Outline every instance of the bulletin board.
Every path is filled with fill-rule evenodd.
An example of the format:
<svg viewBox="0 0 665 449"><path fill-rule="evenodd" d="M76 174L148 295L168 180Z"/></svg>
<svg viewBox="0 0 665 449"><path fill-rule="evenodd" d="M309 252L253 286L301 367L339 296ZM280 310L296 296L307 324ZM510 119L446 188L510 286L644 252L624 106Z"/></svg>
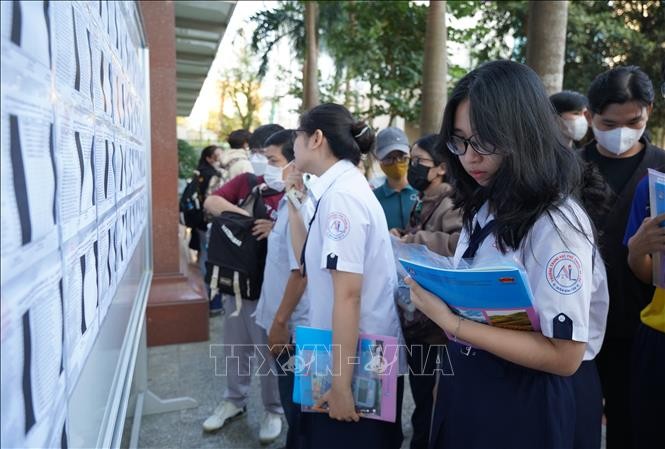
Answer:
<svg viewBox="0 0 665 449"><path fill-rule="evenodd" d="M13 1L1 1L1 184L0 277L1 299L1 447L108 447L118 443L127 396L152 273L150 221L149 86L147 48L138 3L131 1Z"/></svg>

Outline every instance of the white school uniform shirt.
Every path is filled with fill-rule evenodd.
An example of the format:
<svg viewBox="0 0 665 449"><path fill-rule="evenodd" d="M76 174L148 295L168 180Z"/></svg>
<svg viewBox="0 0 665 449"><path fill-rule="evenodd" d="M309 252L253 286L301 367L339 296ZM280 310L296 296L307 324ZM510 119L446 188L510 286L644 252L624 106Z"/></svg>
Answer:
<svg viewBox="0 0 665 449"><path fill-rule="evenodd" d="M295 255L292 246L288 210L287 198L285 195L279 202L274 225L268 237L266 262L262 287L255 314L256 323L267 331L270 330L281 301L292 270L300 270L299 258ZM306 325L308 304L306 296L304 294L290 317L289 326L293 330L298 325ZM303 218L306 219L306 213L303 213Z"/></svg>
<svg viewBox="0 0 665 449"><path fill-rule="evenodd" d="M547 337L573 340L587 343L583 360L592 360L600 350L604 336L609 304L609 297L605 267L599 252L595 247L591 224L587 215L577 203L569 198L562 205L559 210L541 216L524 238L526 242L516 251L509 250L503 257L497 247L495 236L491 233L479 247L472 266L495 265L502 257L512 258L525 268L534 299L534 307L539 318L542 334ZM454 258L455 266L459 265L461 259L469 244L469 234L465 228L461 234ZM479 223L481 227L494 218L485 202L474 218L473 226ZM583 230L584 235L574 229L573 225Z"/></svg>
<svg viewBox="0 0 665 449"><path fill-rule="evenodd" d="M336 163L311 185L309 193L318 207L310 227L305 250L306 273L308 278L307 293L309 300L309 327L332 329L334 294L331 270L362 274L362 284L360 309L359 332L397 337L401 342L401 330L394 299L397 278L391 243L384 212L365 178L351 162L344 160Z"/></svg>

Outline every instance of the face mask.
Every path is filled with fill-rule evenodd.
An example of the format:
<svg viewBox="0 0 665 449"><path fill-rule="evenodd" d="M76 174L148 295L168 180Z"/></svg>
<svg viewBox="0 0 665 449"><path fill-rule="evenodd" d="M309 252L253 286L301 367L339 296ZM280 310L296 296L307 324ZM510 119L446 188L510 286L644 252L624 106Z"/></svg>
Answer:
<svg viewBox="0 0 665 449"><path fill-rule="evenodd" d="M419 164L415 166L409 166L407 176L408 183L414 188L419 191L423 192L430 186L431 182L428 178L430 168Z"/></svg>
<svg viewBox="0 0 665 449"><path fill-rule="evenodd" d="M621 155L631 148L641 137L646 127L646 125L640 129L634 129L626 127L617 128L607 131L602 131L593 126L593 130L596 141L604 148L615 155Z"/></svg>
<svg viewBox="0 0 665 449"><path fill-rule="evenodd" d="M258 176L262 176L265 172L268 163L267 158L263 155L259 153L252 153L249 160L252 165L254 172L254 174Z"/></svg>
<svg viewBox="0 0 665 449"><path fill-rule="evenodd" d="M264 180L268 187L274 190L279 191L283 191L285 188L285 183L283 179L283 168L270 165L266 165L264 175Z"/></svg>
<svg viewBox="0 0 665 449"><path fill-rule="evenodd" d="M385 164L387 165L382 164L380 165L382 170L386 175L390 179L398 181L404 178L407 172L409 161L401 162L390 164Z"/></svg>
<svg viewBox="0 0 665 449"><path fill-rule="evenodd" d="M575 141L581 140L586 134L588 130L588 123L585 117L577 117L572 120L565 120L568 135Z"/></svg>

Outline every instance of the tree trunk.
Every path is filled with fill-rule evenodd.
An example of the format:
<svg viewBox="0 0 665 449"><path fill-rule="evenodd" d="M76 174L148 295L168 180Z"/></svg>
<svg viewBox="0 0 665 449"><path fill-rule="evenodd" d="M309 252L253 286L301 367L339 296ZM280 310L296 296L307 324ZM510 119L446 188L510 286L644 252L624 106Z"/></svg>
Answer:
<svg viewBox="0 0 665 449"><path fill-rule="evenodd" d="M541 78L549 95L556 93L562 90L568 9L568 1L529 1L529 9L527 26L528 30L527 37L526 59L527 63Z"/></svg>
<svg viewBox="0 0 665 449"><path fill-rule="evenodd" d="M345 70L345 82L344 101L344 105L347 109L351 109L351 78L349 68L348 70L348 66Z"/></svg>
<svg viewBox="0 0 665 449"><path fill-rule="evenodd" d="M428 9L423 72L422 105L420 120L420 131L422 135L440 131L444 108L447 100L447 60L446 37L446 26L445 19L446 1L430 1Z"/></svg>
<svg viewBox="0 0 665 449"><path fill-rule="evenodd" d="M317 21L318 11L317 2L309 1L305 3L305 23L306 45L306 51L303 78L303 110L306 111L319 104L318 75L318 50Z"/></svg>

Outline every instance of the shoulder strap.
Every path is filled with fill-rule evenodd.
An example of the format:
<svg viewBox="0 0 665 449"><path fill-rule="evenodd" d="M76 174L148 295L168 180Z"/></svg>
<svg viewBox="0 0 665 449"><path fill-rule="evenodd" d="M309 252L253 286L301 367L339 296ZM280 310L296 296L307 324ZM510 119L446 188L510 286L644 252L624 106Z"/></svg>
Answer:
<svg viewBox="0 0 665 449"><path fill-rule="evenodd" d="M424 218L421 218L421 222L420 225L423 230L426 224L429 220L430 220L434 213L439 207L445 198L443 194L436 203Z"/></svg>
<svg viewBox="0 0 665 449"><path fill-rule="evenodd" d="M247 174L247 178L249 190L250 192L257 186L258 182L258 177L253 173L248 172Z"/></svg>
<svg viewBox="0 0 665 449"><path fill-rule="evenodd" d="M258 185L258 177L252 173L247 173L247 178L249 191L246 197L240 202L239 207L240 207L250 213L254 217L263 219L266 214L265 207L263 203L261 190Z"/></svg>

